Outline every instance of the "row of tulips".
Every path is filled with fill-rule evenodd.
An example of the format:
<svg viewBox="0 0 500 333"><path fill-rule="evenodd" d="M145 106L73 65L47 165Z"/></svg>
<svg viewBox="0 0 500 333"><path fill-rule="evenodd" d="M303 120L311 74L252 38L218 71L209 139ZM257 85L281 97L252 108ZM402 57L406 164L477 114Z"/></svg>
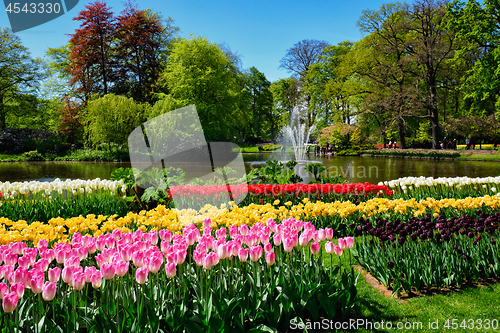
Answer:
<svg viewBox="0 0 500 333"><path fill-rule="evenodd" d="M320 316L346 316L356 302L356 276L354 272L332 264L333 257L339 257L354 246L354 238L339 239L336 246L332 241L333 229L316 229L311 223L288 219L279 224L271 220L265 225L259 223L251 227L245 225L213 230L211 221L206 219L202 232L193 225L184 228L181 235L167 230L127 233L115 230L111 233L95 237L73 234L72 243L56 243L51 249L47 240L38 241L37 247L30 247L23 242L0 246L0 295L3 311L0 315L0 325L12 329L40 331L145 331L158 331L159 327L170 332L190 331L211 332L228 330L245 331L279 330L287 327L291 319L309 315L316 319ZM330 266L323 265L323 256L330 257Z"/></svg>
<svg viewBox="0 0 500 333"><path fill-rule="evenodd" d="M52 242L68 242L72 234L78 232L95 236L111 232L116 229L126 232L134 231L138 229L145 231L167 229L177 233L181 231L182 227L194 222L200 227L204 217L211 217L213 228L246 224L251 226L257 223L265 223L270 218L274 220L282 220L290 218L307 220L322 228L333 228L336 234L342 236L353 235L359 217L365 218L369 217L396 218L407 220L411 217L424 216L428 213L450 217L454 216L458 217L474 211L481 207L485 212L498 210L500 206L500 196L486 196L474 198L437 200L432 198L418 201L414 199L406 200L400 199L376 198L357 204L348 201L327 203L321 202L310 202L306 197L299 205L293 205L290 201L283 204L277 199L271 204L259 205L253 204L243 207L232 206L231 209L206 206L201 211L168 209L161 205L152 210L135 213L130 212L125 217L96 215L81 216L66 219L62 218L50 219L48 223L19 221L15 221L5 218L0 218L0 244L6 244L23 241L36 243L41 239L47 239Z"/></svg>
<svg viewBox="0 0 500 333"><path fill-rule="evenodd" d="M0 183L0 216L14 220L25 220L29 223L35 221L46 222L53 218L61 217L66 218L90 214L102 214L107 215L116 214L123 216L127 214L129 210L126 203L123 199L126 187L122 181L99 180L99 178L91 180L71 180L61 181L57 179L52 182L42 182L34 181L28 182Z"/></svg>
<svg viewBox="0 0 500 333"><path fill-rule="evenodd" d="M123 180L115 181L97 179L85 180L78 179L74 180L68 179L64 181L57 179L51 182L28 181L26 182L0 182L0 200L4 201L10 199L14 199L18 198L25 199L37 199L61 196L65 197L72 196L76 196L79 194L87 194L108 192L114 195L124 194L126 190L126 186Z"/></svg>
<svg viewBox="0 0 500 333"><path fill-rule="evenodd" d="M367 238L358 244L355 256L363 268L370 271L372 275L387 287L392 286L394 293L406 292L410 293L414 290L455 286L460 286L464 283L470 284L476 282L481 278L500 277L500 212L489 214L479 211L458 218L452 217L448 219L442 216L433 217L429 214L421 219L411 218L406 224L397 219L390 222L386 219L364 220L357 228L357 234Z"/></svg>
<svg viewBox="0 0 500 333"><path fill-rule="evenodd" d="M405 198L414 198L418 200L424 198L430 197L437 198L465 198L469 196L476 197L486 195L498 195L498 189L500 189L500 177L493 177L474 178L464 177L442 177L438 178L428 177L406 177L384 182L380 182L379 185L385 185L389 188L394 191L394 196Z"/></svg>
<svg viewBox="0 0 500 333"><path fill-rule="evenodd" d="M385 197L393 195L393 191L388 189L387 185L375 185L367 183L333 184L303 184L297 183L295 184L274 185L270 184L235 184L230 186L230 199L240 203L239 206L244 206L253 203L261 204L264 203L270 203L277 199L283 201L289 201L295 204L300 203L305 197L312 201L322 201L327 202L349 200L365 201L374 197ZM175 199L168 201L167 206L174 207L174 200L176 205L181 205L176 208L196 207L200 207L208 203L219 207L221 202L225 202L225 194L229 188L225 185L188 185L184 186L176 186L169 189L167 199Z"/></svg>

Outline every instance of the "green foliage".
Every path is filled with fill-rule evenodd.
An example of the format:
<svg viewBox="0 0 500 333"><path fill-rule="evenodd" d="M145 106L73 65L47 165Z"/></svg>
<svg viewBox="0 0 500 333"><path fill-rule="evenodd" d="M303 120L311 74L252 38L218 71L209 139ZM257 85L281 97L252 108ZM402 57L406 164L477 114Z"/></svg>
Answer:
<svg viewBox="0 0 500 333"><path fill-rule="evenodd" d="M86 129L91 144L95 145L102 142L121 144L126 144L128 137L132 130L141 124L145 120L144 115L144 106L135 103L132 98L128 98L111 94L91 100L88 104L87 109L87 114L86 119L88 123Z"/></svg>
<svg viewBox="0 0 500 333"><path fill-rule="evenodd" d="M304 170L312 174L313 175L314 181L318 181L321 174L327 171L327 168L321 163L308 163L304 168Z"/></svg>
<svg viewBox="0 0 500 333"><path fill-rule="evenodd" d="M41 60L31 58L28 49L21 44L21 39L8 28L1 28L0 33L0 129L6 128L8 124L7 117L9 114L9 120L13 120L12 113L17 117L22 117L28 114L34 114L37 103L33 103L39 86L39 82L45 78L44 66Z"/></svg>
<svg viewBox="0 0 500 333"><path fill-rule="evenodd" d="M238 124L244 119L238 104L241 92L240 81L235 67L218 45L211 43L202 37L195 37L190 39L181 39L174 43L167 67L161 76L160 86L173 97L168 102L173 106L185 106L193 104L196 106L207 141L235 141L235 133L239 133ZM173 110L165 107L164 112Z"/></svg>
<svg viewBox="0 0 500 333"><path fill-rule="evenodd" d="M43 161L44 159L44 158L38 151L34 150L35 151L29 151L22 154L22 159L26 160L27 161Z"/></svg>
<svg viewBox="0 0 500 333"><path fill-rule="evenodd" d="M293 160L288 161L285 165L281 162L276 159L266 161L266 164L259 169L259 183L270 184L291 184L301 182L302 178L295 174L294 168L297 164L297 162Z"/></svg>
<svg viewBox="0 0 500 333"><path fill-rule="evenodd" d="M430 121L421 121L417 132L417 140L422 141L422 142L425 140L432 140L431 129L431 125Z"/></svg>
<svg viewBox="0 0 500 333"><path fill-rule="evenodd" d="M121 197L107 193L101 193L82 195L81 194L73 195L70 193L66 196L60 196L55 193L51 193L52 198L39 199L30 198L30 196L23 196L22 200L12 200L4 201L0 207L0 216L7 218L13 221L24 220L30 223L37 221L46 223L53 218L62 218L66 219L81 216L87 216L88 214L103 215L117 215L121 217L125 216L130 211L126 203Z"/></svg>

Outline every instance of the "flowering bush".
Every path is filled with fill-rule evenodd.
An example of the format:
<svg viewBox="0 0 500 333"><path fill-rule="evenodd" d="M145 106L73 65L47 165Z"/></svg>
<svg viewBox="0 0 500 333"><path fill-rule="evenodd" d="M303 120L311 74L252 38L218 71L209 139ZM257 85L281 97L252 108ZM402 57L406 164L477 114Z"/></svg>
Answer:
<svg viewBox="0 0 500 333"><path fill-rule="evenodd" d="M48 240L41 240L34 249L21 242L0 246L0 294L3 310L0 314L0 323L11 332L13 326L23 330L46 331L64 330L73 331L134 331L139 327L155 332L159 327L168 331L246 331L252 328L262 330L280 330L288 326L291 319L306 315L315 320L321 317L347 316L356 302L356 278L354 271L335 266L325 267L321 256L340 256L354 246L354 238L339 239L336 246L332 241L333 229L317 229L310 223L289 219L280 224L270 220L265 227L263 224L234 226L213 231L211 221L206 219L201 233L193 224L183 229L182 234L173 234L168 230L127 233L118 230L96 237L74 234L71 243L57 243L50 249Z"/></svg>

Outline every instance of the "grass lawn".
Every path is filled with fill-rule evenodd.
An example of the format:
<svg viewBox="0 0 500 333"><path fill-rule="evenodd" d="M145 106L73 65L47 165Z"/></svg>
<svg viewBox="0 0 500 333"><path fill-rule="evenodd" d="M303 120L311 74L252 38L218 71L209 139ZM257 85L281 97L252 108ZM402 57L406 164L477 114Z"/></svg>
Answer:
<svg viewBox="0 0 500 333"><path fill-rule="evenodd" d="M4 154L0 153L0 161L16 161L20 160L20 155L14 154Z"/></svg>
<svg viewBox="0 0 500 333"><path fill-rule="evenodd" d="M465 155L463 154L457 159L475 159L494 160L500 160L500 154L476 154L468 155L470 154Z"/></svg>

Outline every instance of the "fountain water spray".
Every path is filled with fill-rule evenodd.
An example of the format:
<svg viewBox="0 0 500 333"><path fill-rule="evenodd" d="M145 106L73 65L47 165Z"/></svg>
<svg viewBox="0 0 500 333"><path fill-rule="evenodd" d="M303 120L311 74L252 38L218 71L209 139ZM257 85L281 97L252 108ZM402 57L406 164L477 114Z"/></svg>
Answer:
<svg viewBox="0 0 500 333"><path fill-rule="evenodd" d="M282 130L281 135L284 140L283 144L284 143L291 142L294 152L296 161L302 161L306 160L306 147L309 140L310 133L314 129L314 125L306 129L306 123L300 123L300 117L303 111L297 106L293 108L290 121L290 124L285 126Z"/></svg>

